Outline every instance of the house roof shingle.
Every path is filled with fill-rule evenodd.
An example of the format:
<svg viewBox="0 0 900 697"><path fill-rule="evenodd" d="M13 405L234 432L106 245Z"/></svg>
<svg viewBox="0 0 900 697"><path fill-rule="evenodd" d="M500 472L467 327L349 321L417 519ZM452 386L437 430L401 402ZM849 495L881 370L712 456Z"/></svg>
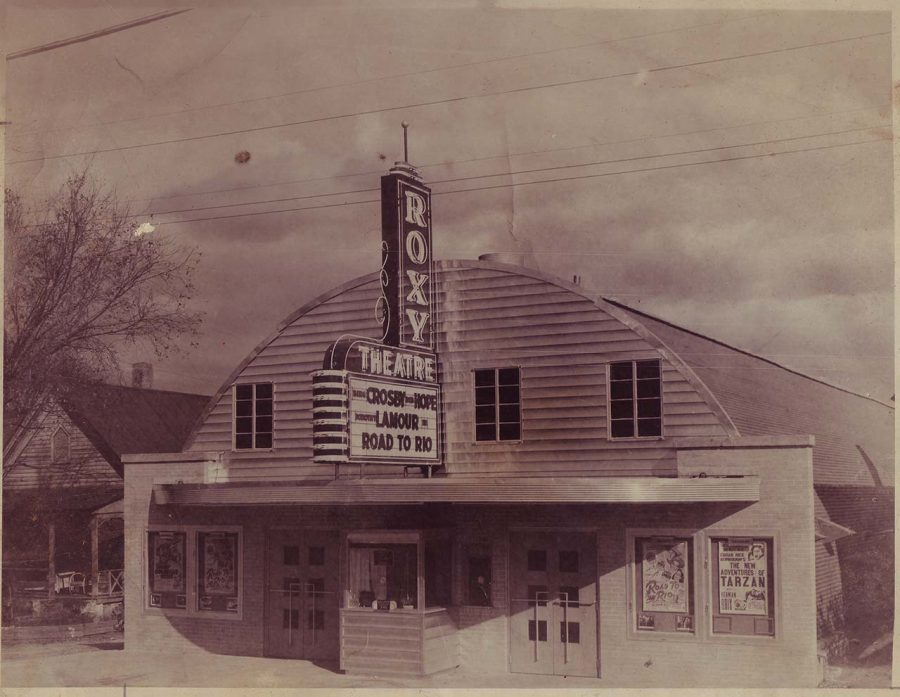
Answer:
<svg viewBox="0 0 900 697"><path fill-rule="evenodd" d="M193 424L208 402L209 396L177 392L119 386L100 383L85 383L67 394L60 402L67 414L118 471L122 472L121 455L130 453L177 452L181 450Z"/></svg>

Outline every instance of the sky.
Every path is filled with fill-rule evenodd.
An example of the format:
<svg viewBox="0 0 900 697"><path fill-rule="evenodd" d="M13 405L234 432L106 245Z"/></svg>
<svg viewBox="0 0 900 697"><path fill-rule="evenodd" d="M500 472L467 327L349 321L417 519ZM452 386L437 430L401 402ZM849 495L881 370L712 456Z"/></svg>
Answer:
<svg viewBox="0 0 900 697"><path fill-rule="evenodd" d="M379 175L403 155L401 121L410 122L410 159L433 189L434 257L473 259L484 253L525 252L538 269L570 280L577 274L585 288L838 385L887 401L893 394L893 194L891 136L891 21L889 13L849 11L544 9L506 4L336 3L246 4L195 8L153 23L6 61L5 184L36 200L85 167L111 186L152 234L201 251L194 305L205 314L198 347L161 361L142 349L124 351L122 361L152 360L156 387L212 394L246 355L294 310L334 286L377 269L380 263ZM76 4L8 6L6 47L12 53L150 15L160 6Z"/></svg>

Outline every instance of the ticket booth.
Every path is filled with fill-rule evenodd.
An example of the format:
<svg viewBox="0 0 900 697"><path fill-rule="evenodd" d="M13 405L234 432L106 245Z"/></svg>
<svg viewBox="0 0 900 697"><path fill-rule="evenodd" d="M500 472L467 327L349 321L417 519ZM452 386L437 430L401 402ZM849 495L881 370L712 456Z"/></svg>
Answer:
<svg viewBox="0 0 900 697"><path fill-rule="evenodd" d="M449 610L451 602L451 537L448 531L368 531L348 532L346 538L346 567L343 606L340 611L340 666L347 673L389 675L427 675L456 666L458 662L456 629Z"/></svg>

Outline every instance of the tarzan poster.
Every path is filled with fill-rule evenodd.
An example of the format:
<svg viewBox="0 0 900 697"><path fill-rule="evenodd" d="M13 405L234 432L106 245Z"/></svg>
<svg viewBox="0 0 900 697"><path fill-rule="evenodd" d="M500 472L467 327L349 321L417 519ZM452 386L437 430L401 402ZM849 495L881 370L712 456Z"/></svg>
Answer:
<svg viewBox="0 0 900 697"><path fill-rule="evenodd" d="M721 539L718 543L718 568L719 608L721 613L728 614L764 616L768 614L768 555L767 542L760 540L730 541Z"/></svg>

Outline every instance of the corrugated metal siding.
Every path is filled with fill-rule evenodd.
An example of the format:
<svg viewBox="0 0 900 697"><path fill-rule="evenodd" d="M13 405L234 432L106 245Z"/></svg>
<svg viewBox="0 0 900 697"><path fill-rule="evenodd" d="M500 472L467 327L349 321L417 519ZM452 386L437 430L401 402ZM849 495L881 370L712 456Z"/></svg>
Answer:
<svg viewBox="0 0 900 697"><path fill-rule="evenodd" d="M872 477L856 446L861 445L876 465L883 484L893 487L894 475L893 429L895 416L892 408L789 371L771 363L635 312L634 317L659 337L683 360L689 365L716 396L743 435L763 435L812 434L816 439L813 457L816 484L846 484L867 486L873 484Z"/></svg>
<svg viewBox="0 0 900 697"><path fill-rule="evenodd" d="M442 380L446 461L449 473L480 477L502 473L606 474L610 476L675 474L674 453L664 440L611 442L606 439L606 361L660 357L657 350L634 332L587 299L551 283L517 273L484 268L454 268L436 264L436 333ZM373 319L379 284L374 281L346 291L318 305L288 325L244 367L237 381L273 381L275 385L275 449L271 452L231 452L231 393L224 393L195 436L190 449L230 452L220 480L331 477L332 467L312 464L311 372L321 367L324 351L341 333L377 337L381 326ZM521 366L523 441L518 443L473 443L472 372L474 368ZM678 370L663 360L664 425L666 436L720 436L726 433L713 411Z"/></svg>
<svg viewBox="0 0 900 697"><path fill-rule="evenodd" d="M8 490L49 486L90 486L106 484L122 484L122 480L109 463L65 414L52 414L47 416L15 462L3 483L3 487ZM52 464L51 453L51 436L60 425L69 434L71 455L67 463Z"/></svg>
<svg viewBox="0 0 900 697"><path fill-rule="evenodd" d="M820 506L826 518L838 524L851 529L858 533L871 532L880 532L893 528L894 510L894 490L890 488L845 486L816 485L817 515Z"/></svg>

